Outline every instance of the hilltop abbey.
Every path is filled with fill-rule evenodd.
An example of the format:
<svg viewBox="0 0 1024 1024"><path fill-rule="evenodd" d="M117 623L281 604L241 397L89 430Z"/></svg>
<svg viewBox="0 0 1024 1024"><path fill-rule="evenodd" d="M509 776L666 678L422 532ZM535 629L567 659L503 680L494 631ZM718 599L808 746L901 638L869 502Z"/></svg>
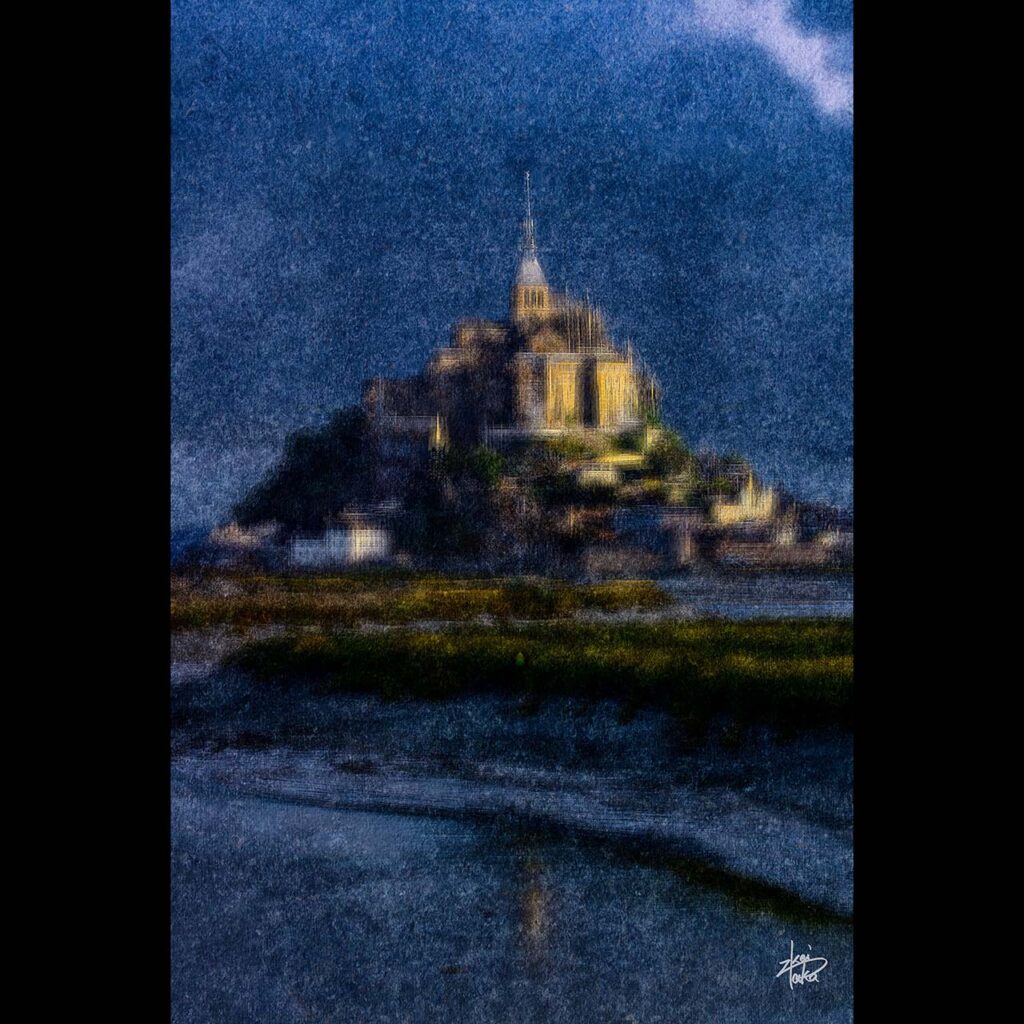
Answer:
<svg viewBox="0 0 1024 1024"><path fill-rule="evenodd" d="M741 456L692 451L659 417L660 387L630 346L615 345L597 308L551 289L540 262L527 175L525 218L505 319L465 319L455 323L449 344L434 351L421 372L406 378L374 378L364 383L360 408L340 410L321 431L295 436L279 466L238 505L239 522L210 536L215 549L301 568L388 561L447 566L461 559L512 572L560 567L566 571L637 573L698 562L761 565L813 565L852 559L852 532L833 511L799 505L756 480L751 465Z"/></svg>
<svg viewBox="0 0 1024 1024"><path fill-rule="evenodd" d="M509 314L506 320L464 319L455 324L450 345L436 350L422 373L410 378L370 380L363 387L363 406L380 431L407 436L421 436L434 446L448 442L500 444L505 439L554 436L568 432L583 434L618 432L641 425L655 409L659 389L654 377L637 363L630 345L624 353L612 342L598 309L551 289L540 265L527 174L526 199L518 266L510 291Z"/></svg>

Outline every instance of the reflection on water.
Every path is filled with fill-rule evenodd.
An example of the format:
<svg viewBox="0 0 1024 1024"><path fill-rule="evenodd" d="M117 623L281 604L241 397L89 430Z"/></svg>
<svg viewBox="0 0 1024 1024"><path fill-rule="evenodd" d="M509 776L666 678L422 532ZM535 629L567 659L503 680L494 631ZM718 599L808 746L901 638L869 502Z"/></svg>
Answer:
<svg viewBox="0 0 1024 1024"><path fill-rule="evenodd" d="M849 914L852 898L852 737L841 728L803 734L783 742L757 729L740 742L690 743L665 715L644 711L625 721L613 701L551 700L526 717L509 701L490 695L427 705L265 686L255 699L249 680L222 670L182 681L176 693L178 715L172 808L172 1020L177 1024L291 1024L303 1021L390 1024L449 1021L459 1024L646 1024L703 1021L736 1024L846 1022L852 1019L852 936L849 921L808 914L807 901ZM735 601L747 610L788 599L824 604L852 600L852 580L812 581L737 579L722 585L692 578L678 582L694 602ZM794 988L775 976L792 943L829 958L819 982ZM774 885L792 899L764 898Z"/></svg>
<svg viewBox="0 0 1024 1024"><path fill-rule="evenodd" d="M851 1019L852 950L849 924L782 918L767 910L745 910L721 891L691 883L668 871L615 857L596 844L509 836L502 828L416 817L332 810L207 794L178 782L173 797L172 1018L176 1024L207 1022L458 1022L462 1024L540 1024L719 1021L735 1024L845 1022ZM816 985L793 989L774 976L792 941L829 957L829 966Z"/></svg>
<svg viewBox="0 0 1024 1024"><path fill-rule="evenodd" d="M528 959L534 963L542 963L546 949L546 943L551 925L551 906L544 866L537 856L529 856L522 868L522 878L519 899L519 907L520 929Z"/></svg>

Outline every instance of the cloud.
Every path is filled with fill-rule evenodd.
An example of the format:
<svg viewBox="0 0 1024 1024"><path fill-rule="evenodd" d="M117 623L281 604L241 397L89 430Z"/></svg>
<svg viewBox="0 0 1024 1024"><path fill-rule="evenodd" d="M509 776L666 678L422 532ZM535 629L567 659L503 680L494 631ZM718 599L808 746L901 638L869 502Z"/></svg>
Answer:
<svg viewBox="0 0 1024 1024"><path fill-rule="evenodd" d="M853 77L850 68L850 37L807 31L794 19L790 0L693 0L692 7L669 18L666 27L699 32L713 37L744 40L762 49L793 79L809 90L817 108L832 116L852 115L853 99Z"/></svg>

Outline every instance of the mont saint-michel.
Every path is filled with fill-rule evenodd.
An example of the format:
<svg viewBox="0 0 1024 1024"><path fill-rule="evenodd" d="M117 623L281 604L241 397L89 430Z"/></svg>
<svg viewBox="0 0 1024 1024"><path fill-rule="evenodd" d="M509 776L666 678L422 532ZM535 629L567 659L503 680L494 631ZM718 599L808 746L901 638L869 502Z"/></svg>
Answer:
<svg viewBox="0 0 1024 1024"><path fill-rule="evenodd" d="M742 455L695 451L662 418L662 387L630 340L614 338L597 303L552 288L543 267L529 179L526 175L520 244L512 266L507 313L499 318L466 317L455 322L448 343L437 347L420 372L407 378L366 377L359 405L338 411L324 429L294 434L273 471L235 506L233 519L211 533L205 555L224 564L261 564L310 570L365 563L446 566L472 564L484 570L646 575L702 564L770 567L844 565L852 563L852 523L841 511L804 503L759 479Z"/></svg>
<svg viewBox="0 0 1024 1024"><path fill-rule="evenodd" d="M853 252L852 12L850 1L348 0L173 0L170 55L170 360L169 785L143 802L168 800L170 1021L179 1024L850 1024L854 989ZM794 984L779 966L815 957L816 983Z"/></svg>

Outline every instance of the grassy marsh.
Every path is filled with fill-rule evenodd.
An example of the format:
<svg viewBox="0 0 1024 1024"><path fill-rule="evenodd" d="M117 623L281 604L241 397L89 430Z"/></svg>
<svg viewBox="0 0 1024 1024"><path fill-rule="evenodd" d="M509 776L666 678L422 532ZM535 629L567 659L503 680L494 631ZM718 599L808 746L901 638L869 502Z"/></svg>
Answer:
<svg viewBox="0 0 1024 1024"><path fill-rule="evenodd" d="M349 627L361 623L399 624L432 620L460 622L487 615L500 620L560 619L585 610L614 612L632 609L651 610L671 605L673 599L650 580L614 581L584 585L555 580L525 578L503 579L452 579L438 575L403 579L368 574L364 576L265 576L219 575L197 580L177 579L171 587L171 629L194 629L217 625L250 626L274 624Z"/></svg>
<svg viewBox="0 0 1024 1024"><path fill-rule="evenodd" d="M529 704L555 695L619 700L626 717L647 706L668 711L700 729L717 713L741 722L772 720L794 727L849 723L852 713L853 626L851 621L799 619L736 623L721 621L592 624L556 622L509 625L499 630L470 625L454 626L443 630L399 629L373 633L327 630L298 632L246 644L226 660L261 680L284 682L309 681L321 691L377 693L390 698L447 699L484 691L521 697Z"/></svg>

